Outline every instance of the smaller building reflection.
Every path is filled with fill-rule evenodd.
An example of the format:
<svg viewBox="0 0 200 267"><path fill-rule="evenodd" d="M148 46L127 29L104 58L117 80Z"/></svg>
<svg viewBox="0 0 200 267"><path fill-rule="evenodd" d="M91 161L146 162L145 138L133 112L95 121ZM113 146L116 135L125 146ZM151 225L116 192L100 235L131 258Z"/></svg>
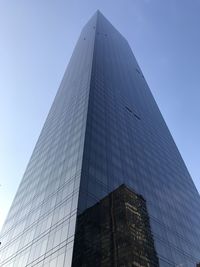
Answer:
<svg viewBox="0 0 200 267"><path fill-rule="evenodd" d="M142 196L135 193L124 185L121 185L120 187L112 192L92 207L88 209L78 216L75 242L74 247L73 267L108 267L112 266L115 267L155 267L159 266L152 235L146 206L146 202Z"/></svg>

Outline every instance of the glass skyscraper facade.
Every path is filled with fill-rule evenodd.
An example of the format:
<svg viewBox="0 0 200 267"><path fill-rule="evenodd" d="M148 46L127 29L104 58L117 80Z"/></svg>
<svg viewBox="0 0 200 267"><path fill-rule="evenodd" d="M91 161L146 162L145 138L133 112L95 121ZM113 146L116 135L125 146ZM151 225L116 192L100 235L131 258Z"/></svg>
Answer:
<svg viewBox="0 0 200 267"><path fill-rule="evenodd" d="M38 140L2 230L0 240L0 266L9 267L71 267L74 244L75 229L77 216L96 203L122 184L126 185L145 198L160 267L180 266L193 267L200 261L200 197L153 97L128 43L124 38L107 20L101 13L97 12L86 25L83 29L48 116Z"/></svg>

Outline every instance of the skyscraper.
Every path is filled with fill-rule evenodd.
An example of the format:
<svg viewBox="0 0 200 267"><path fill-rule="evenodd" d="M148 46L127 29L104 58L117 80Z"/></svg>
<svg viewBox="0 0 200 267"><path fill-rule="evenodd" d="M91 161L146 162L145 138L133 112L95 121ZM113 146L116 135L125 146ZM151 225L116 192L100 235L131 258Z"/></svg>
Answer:
<svg viewBox="0 0 200 267"><path fill-rule="evenodd" d="M140 266L145 267L159 267L157 254L155 248L149 221L149 217L146 206L146 202L142 196L135 193L124 185L121 185L107 196L91 207L87 209L77 217L76 229L73 258L73 267L93 266L98 267L120 267L124 266L129 267L136 267Z"/></svg>
<svg viewBox="0 0 200 267"><path fill-rule="evenodd" d="M97 12L83 29L48 116L30 160L4 225L1 235L1 257L0 266L13 267L33 266L40 267L70 267L72 262L72 255L77 252L73 250L76 222L77 216L106 196L123 183L145 198L160 266L181 266L194 267L200 258L200 197L158 108L128 43L124 38L105 18L101 13Z"/></svg>

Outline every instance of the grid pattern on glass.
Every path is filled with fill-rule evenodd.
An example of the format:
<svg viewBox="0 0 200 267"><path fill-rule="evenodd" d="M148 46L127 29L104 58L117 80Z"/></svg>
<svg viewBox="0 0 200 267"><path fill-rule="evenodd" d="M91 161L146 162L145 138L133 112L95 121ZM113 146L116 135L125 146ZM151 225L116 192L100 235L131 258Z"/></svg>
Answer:
<svg viewBox="0 0 200 267"><path fill-rule="evenodd" d="M96 32L89 102L86 133L79 203L79 213L91 206L121 184L124 183L143 196L147 201L148 211L151 218L151 225L155 239L155 243L161 266L169 266L180 265L193 267L200 257L200 198L170 133L166 125L137 63L128 43L119 33L100 13L99 15Z"/></svg>
<svg viewBox="0 0 200 267"><path fill-rule="evenodd" d="M8 215L1 234L1 257L0 266L12 267L37 266L70 266L72 254L76 217L83 151L86 123L91 72L95 31L93 27L96 20L96 15L91 20L84 28L81 34L50 111L39 138L28 165Z"/></svg>
<svg viewBox="0 0 200 267"><path fill-rule="evenodd" d="M71 266L77 210L77 203L79 214L105 196L123 183L142 195L146 200L156 247L161 267L183 265L190 267L199 262L200 252L200 199L197 191L150 91L142 73L127 42L98 11L83 30L47 119L33 153L1 233L1 257L0 266L13 267L27 266L48 267L58 267Z"/></svg>

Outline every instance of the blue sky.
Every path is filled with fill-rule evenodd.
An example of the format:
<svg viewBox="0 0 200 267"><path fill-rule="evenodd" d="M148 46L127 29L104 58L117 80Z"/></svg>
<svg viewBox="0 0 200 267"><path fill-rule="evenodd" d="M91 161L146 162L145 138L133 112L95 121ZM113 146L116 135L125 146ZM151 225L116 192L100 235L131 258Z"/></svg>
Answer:
<svg viewBox="0 0 200 267"><path fill-rule="evenodd" d="M200 0L194 0L98 0L36 0L32 1L22 0L0 0L0 7L0 102L0 210L0 228L4 220L30 157L56 92L81 30L84 25L98 8L128 40L171 132L197 187L200 193L200 143L199 139L200 133L200 87L200 33L199 29L200 23Z"/></svg>

